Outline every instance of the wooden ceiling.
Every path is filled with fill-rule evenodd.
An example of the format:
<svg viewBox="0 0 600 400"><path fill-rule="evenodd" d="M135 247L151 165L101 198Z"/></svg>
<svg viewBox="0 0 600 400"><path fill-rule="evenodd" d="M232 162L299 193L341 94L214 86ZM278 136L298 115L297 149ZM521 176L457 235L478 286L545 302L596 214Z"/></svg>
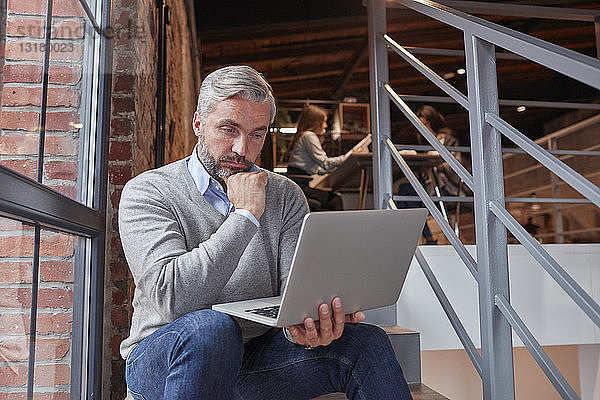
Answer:
<svg viewBox="0 0 600 400"><path fill-rule="evenodd" d="M300 0L291 2L270 0L258 2L236 1L222 1L219 5L197 8L197 23L203 76L220 67L233 64L248 64L262 72L271 84L278 99L339 99L351 95L362 101L369 101L369 83L366 7L358 0ZM498 60L498 81L500 98L506 99L592 102L600 99L597 92L573 80L530 62L519 60ZM388 33L403 46L463 50L462 32L407 9L388 9ZM597 56L593 23L484 15L485 19L593 57ZM390 83L400 94L431 95L442 96L442 92L396 54L389 54ZM534 138L541 135L544 122L568 110L546 109L532 109L518 114L513 107L502 107L503 117ZM418 55L428 66L440 75L455 73L448 81L466 94L466 76L455 74L456 70L464 66L464 57L429 55ZM502 1L507 3L554 6L600 10L600 3L596 0L531 0L527 1ZM447 116L448 122L461 136L466 136L466 114L459 106L451 104L435 104ZM394 112L395 127L401 130L406 122L401 114Z"/></svg>

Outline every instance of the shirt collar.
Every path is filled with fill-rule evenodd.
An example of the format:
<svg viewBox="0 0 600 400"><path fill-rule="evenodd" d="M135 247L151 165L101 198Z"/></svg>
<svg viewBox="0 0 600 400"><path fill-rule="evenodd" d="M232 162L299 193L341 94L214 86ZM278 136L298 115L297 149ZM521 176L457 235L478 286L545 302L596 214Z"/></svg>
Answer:
<svg viewBox="0 0 600 400"><path fill-rule="evenodd" d="M197 154L197 146L195 146L193 151L189 159L188 164L188 168L190 172L198 190L200 191L201 195L204 195L209 186L211 178L203 165L199 160Z"/></svg>
<svg viewBox="0 0 600 400"><path fill-rule="evenodd" d="M189 159L188 164L188 168L197 187L201 194L204 195L206 191L209 187L212 181L214 186L222 189L220 183L213 178L212 178L198 158L197 151L197 145L196 145ZM260 170L254 163L252 167L249 172L254 172Z"/></svg>

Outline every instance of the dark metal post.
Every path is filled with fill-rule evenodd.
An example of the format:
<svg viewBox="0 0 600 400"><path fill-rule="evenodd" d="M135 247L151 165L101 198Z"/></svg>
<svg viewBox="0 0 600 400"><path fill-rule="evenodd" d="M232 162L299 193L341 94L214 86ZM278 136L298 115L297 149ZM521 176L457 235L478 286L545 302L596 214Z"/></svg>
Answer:
<svg viewBox="0 0 600 400"><path fill-rule="evenodd" d="M87 399L100 399L102 386L103 324L104 290L105 246L105 235L106 227L102 226L99 230L99 235L92 239L91 249L90 299L89 322L90 326L88 339L89 347L87 393ZM97 134L96 139L96 155L94 191L94 201L93 208L103 216L102 221L106 223L108 160L108 155L112 77L112 44L110 38L104 34L101 36L100 51L100 73ZM104 0L102 4L101 24L103 33L110 27L111 1Z"/></svg>
<svg viewBox="0 0 600 400"><path fill-rule="evenodd" d="M157 75L157 88L156 105L157 109L155 147L155 167L159 167L165 165L166 129L166 110L167 90L166 83L167 79L166 62L167 53L166 40L166 27L168 24L168 6L164 4L163 0L157 0L158 24L158 43L157 58L158 62Z"/></svg>
<svg viewBox="0 0 600 400"><path fill-rule="evenodd" d="M596 57L600 59L600 17L596 17L594 20L595 35L596 51Z"/></svg>

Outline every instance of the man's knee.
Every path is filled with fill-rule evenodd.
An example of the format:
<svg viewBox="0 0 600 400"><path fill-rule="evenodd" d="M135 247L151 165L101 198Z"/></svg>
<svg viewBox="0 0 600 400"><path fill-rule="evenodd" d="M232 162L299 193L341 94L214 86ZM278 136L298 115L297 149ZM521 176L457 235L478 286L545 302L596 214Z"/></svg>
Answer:
<svg viewBox="0 0 600 400"><path fill-rule="evenodd" d="M181 341L190 351L203 353L207 352L216 357L220 357L226 359L241 359L243 352L243 342L241 330L238 324L229 316L223 313L216 311L207 309L191 312L181 317L176 321L181 328L179 331Z"/></svg>
<svg viewBox="0 0 600 400"><path fill-rule="evenodd" d="M391 343L385 331L379 327L367 324L347 324L344 333L348 335L347 339L358 352L361 355L367 355L370 357L382 357L391 356L395 357Z"/></svg>

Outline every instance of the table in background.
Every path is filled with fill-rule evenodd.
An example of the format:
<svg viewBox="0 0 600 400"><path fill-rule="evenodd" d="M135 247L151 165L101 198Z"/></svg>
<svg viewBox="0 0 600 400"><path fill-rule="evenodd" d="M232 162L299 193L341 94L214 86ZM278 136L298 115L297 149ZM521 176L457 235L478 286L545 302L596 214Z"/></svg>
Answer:
<svg viewBox="0 0 600 400"><path fill-rule="evenodd" d="M364 209L366 201L366 196L370 182L370 178L373 159L373 155L369 152L363 153L354 153L333 171L327 174L321 175L314 175L312 180L309 185L314 188L326 190L337 190L339 189L358 188L359 192L359 198L358 209ZM417 168L429 168L441 164L444 160L437 154L426 154L403 154L402 156L413 171Z"/></svg>

